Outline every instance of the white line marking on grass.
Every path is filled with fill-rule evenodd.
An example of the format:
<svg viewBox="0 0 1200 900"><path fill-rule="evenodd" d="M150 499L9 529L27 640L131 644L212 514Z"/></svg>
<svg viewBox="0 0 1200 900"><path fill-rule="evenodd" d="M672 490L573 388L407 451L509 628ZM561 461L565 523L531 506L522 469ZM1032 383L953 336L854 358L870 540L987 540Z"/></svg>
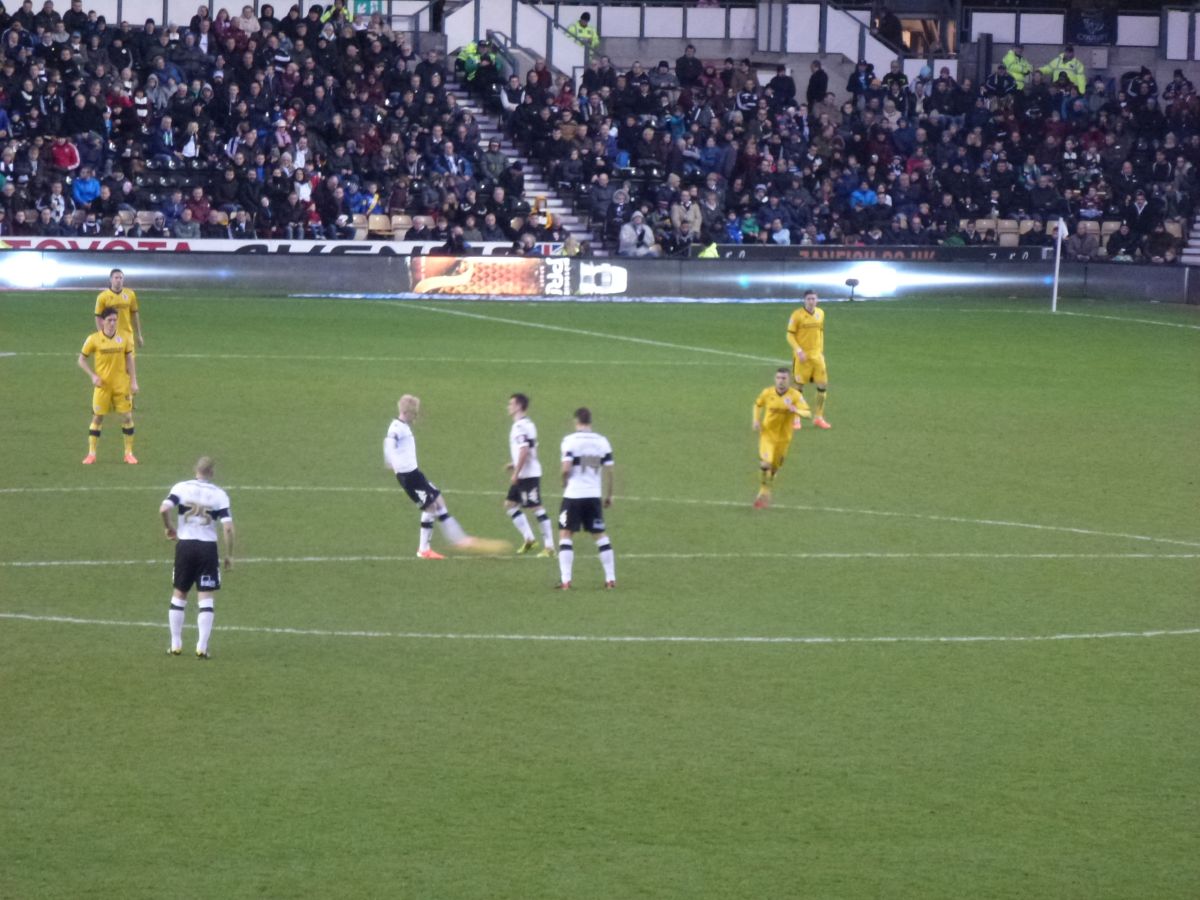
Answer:
<svg viewBox="0 0 1200 900"><path fill-rule="evenodd" d="M774 504L773 509L915 520L1023 529L1166 544L1200 549L1200 542L1147 535L1103 531L1085 528L935 514L796 504ZM242 485L230 486L227 490L248 491L363 493L397 494L396 487L334 486L291 486ZM666 503L727 508L747 508L745 501L669 497L635 497L617 495L619 501L631 503ZM0 488L0 494L51 493L66 493L117 490L148 490L162 491L161 487L64 486L60 487L20 487ZM476 490L445 488L445 495L486 496L502 496L499 490Z"/></svg>
<svg viewBox="0 0 1200 900"><path fill-rule="evenodd" d="M1200 330L1200 325L1170 322L1093 313L1075 312L1060 310L1053 312L1047 309L981 309L963 308L941 309L875 304L868 308L879 309L886 309L897 313L916 312L933 313L952 312L976 314L1017 315L1026 315L1050 317L1060 316L1092 319L1132 324L1138 324L1194 330Z"/></svg>
<svg viewBox="0 0 1200 900"><path fill-rule="evenodd" d="M721 553L694 552L626 553L620 555L623 560L726 560L749 559L826 560L974 560L997 561L1030 560L1185 560L1200 559L1200 553L1154 554L1146 553L1066 553L913 552L832 551L828 552L767 552ZM238 558L237 565L272 564L389 562L411 563L424 562L414 555L312 555L281 557L260 557ZM168 565L169 558L156 559L126 559L24 560L0 561L0 568L40 568ZM496 556L457 556L447 558L458 562L488 560L519 563L514 555Z"/></svg>
<svg viewBox="0 0 1200 900"><path fill-rule="evenodd" d="M419 363L459 364L529 365L530 359L431 357L391 356L341 356L294 354L199 354L177 353L143 353L147 358L160 359L259 360L316 362ZM582 359L544 359L535 362L545 365L609 365L620 366L633 365L674 367L727 366L733 367L747 365L748 362L700 360L657 360L647 359L625 360L603 359L586 360ZM0 354L6 356L65 358L70 355L59 352L13 352ZM753 358L757 364L760 358Z"/></svg>
<svg viewBox="0 0 1200 900"><path fill-rule="evenodd" d="M945 644L1020 643L1188 636L1200 634L1200 628L1064 633L1044 635L906 636L700 636L678 635L598 635L414 632L366 630L338 630L219 625L216 631L282 635L353 638L386 638L408 640L424 640L509 642L726 644L844 645L853 644ZM94 619L64 616L0 613L0 619L48 623L116 627L167 629L167 624L159 622Z"/></svg>
<svg viewBox="0 0 1200 900"><path fill-rule="evenodd" d="M405 302L398 307L404 309L413 309L440 314L514 325L525 328L531 328L632 343L735 358L760 362L777 362L778 357L770 356L762 356L704 347L700 347L631 336L607 333L496 316L485 315L458 309L445 309Z"/></svg>

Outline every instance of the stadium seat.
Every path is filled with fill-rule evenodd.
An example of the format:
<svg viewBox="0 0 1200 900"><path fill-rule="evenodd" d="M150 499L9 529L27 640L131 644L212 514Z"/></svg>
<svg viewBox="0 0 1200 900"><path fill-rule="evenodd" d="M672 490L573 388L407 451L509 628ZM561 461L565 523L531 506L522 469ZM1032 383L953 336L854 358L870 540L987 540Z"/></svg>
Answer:
<svg viewBox="0 0 1200 900"><path fill-rule="evenodd" d="M148 228L153 225L155 217L158 213L152 210L138 210L134 216L134 220L139 227Z"/></svg>
<svg viewBox="0 0 1200 900"><path fill-rule="evenodd" d="M1028 233L1033 230L1033 219L1022 219L1019 224L1019 234L1023 235Z"/></svg>
<svg viewBox="0 0 1200 900"><path fill-rule="evenodd" d="M393 234L396 239L402 239L409 228L412 228L413 219L410 215L398 214L391 217L391 223Z"/></svg>
<svg viewBox="0 0 1200 900"><path fill-rule="evenodd" d="M375 237L383 237L389 239L393 237L394 230L392 220L387 214L371 214L368 218L367 222L368 236Z"/></svg>
<svg viewBox="0 0 1200 900"><path fill-rule="evenodd" d="M117 220L123 227L127 228L132 226L136 220L136 215L135 210L124 208L117 211Z"/></svg>
<svg viewBox="0 0 1200 900"><path fill-rule="evenodd" d="M976 229L980 234L984 234L989 230L996 231L998 220L995 218L980 218L975 220Z"/></svg>
<svg viewBox="0 0 1200 900"><path fill-rule="evenodd" d="M1019 234L1020 224L1016 219L999 219L997 225L996 230L999 235L1010 233L1015 235Z"/></svg>
<svg viewBox="0 0 1200 900"><path fill-rule="evenodd" d="M1100 233L1100 222L1093 220L1084 220L1083 219L1086 233L1092 236L1099 237Z"/></svg>
<svg viewBox="0 0 1200 900"><path fill-rule="evenodd" d="M354 229L354 240L365 240L368 233L368 219L366 215L361 213L354 213L351 218L351 224Z"/></svg>
<svg viewBox="0 0 1200 900"><path fill-rule="evenodd" d="M1001 231L998 235L998 245L1001 247L1017 247L1019 244L1019 234L1015 231Z"/></svg>
<svg viewBox="0 0 1200 900"><path fill-rule="evenodd" d="M1121 223L1119 220L1105 220L1101 226L1101 237L1102 241L1106 241L1108 237L1120 229Z"/></svg>
<svg viewBox="0 0 1200 900"><path fill-rule="evenodd" d="M1165 231L1173 237L1180 240L1183 236L1183 230L1181 225L1179 222L1171 221L1167 221L1164 223Z"/></svg>

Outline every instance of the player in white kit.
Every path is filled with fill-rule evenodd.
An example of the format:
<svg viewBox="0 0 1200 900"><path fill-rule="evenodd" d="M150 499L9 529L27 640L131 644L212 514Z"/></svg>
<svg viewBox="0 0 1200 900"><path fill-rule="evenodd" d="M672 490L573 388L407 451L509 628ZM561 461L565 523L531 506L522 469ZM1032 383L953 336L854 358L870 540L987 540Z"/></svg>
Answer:
<svg viewBox="0 0 1200 900"><path fill-rule="evenodd" d="M383 450L386 463L392 470L402 488L420 509L420 541L417 555L424 559L444 559L443 555L433 550L431 545L433 527L435 520L443 534L456 549L479 553L498 553L509 548L504 542L484 540L467 535L454 517L450 515L440 491L418 468L414 435L411 426L420 411L420 398L405 394L398 401L398 417L393 420L383 442Z"/></svg>
<svg viewBox="0 0 1200 900"><path fill-rule="evenodd" d="M590 409L583 407L574 412L575 431L564 438L561 446L562 474L564 487L562 508L559 519L560 531L559 560L561 580L557 587L564 590L571 588L573 559L573 535L581 529L591 533L596 543L605 578L605 587L610 590L616 586L614 553L606 531L602 510L612 504L614 463L611 445L605 437L592 431Z"/></svg>
<svg viewBox="0 0 1200 900"><path fill-rule="evenodd" d="M552 526L541 499L540 488L542 469L538 456L536 426L527 414L529 399L524 393L514 393L508 401L507 412L513 420L509 437L511 462L504 467L510 474L510 484L505 503L506 511L523 539L523 545L517 550L518 555L528 553L538 544L523 509L532 509L542 531L543 549L538 556L553 557L555 553Z"/></svg>
<svg viewBox="0 0 1200 900"><path fill-rule="evenodd" d="M210 481L215 467L211 458L202 456L195 465L195 478L175 484L160 506L160 512L167 539L176 541L172 596L169 609L170 645L168 654L180 655L182 651L182 635L188 594L194 584L197 590L198 609L197 622L199 633L196 654L199 659L209 659L208 646L214 619L214 592L221 588L216 521L221 521L225 544L225 570L231 569L233 564L234 527L228 494ZM176 524L172 525L171 510L176 512Z"/></svg>

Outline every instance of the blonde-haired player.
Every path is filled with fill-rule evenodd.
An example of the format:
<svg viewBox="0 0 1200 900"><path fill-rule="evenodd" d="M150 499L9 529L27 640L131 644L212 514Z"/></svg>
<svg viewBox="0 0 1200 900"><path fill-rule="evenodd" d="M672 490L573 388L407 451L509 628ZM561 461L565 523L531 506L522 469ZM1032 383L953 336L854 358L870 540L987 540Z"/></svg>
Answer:
<svg viewBox="0 0 1200 900"><path fill-rule="evenodd" d="M391 423L383 443L383 451L386 464L392 469L400 485L409 497L420 508L420 538L417 556L423 559L438 560L445 558L431 548L431 542L435 520L448 541L457 549L477 553L503 553L510 547L503 541L486 540L469 536L449 512L440 490L428 480L418 467L415 440L412 427L421 409L420 398L405 393L398 401L398 416Z"/></svg>
<svg viewBox="0 0 1200 900"><path fill-rule="evenodd" d="M787 339L793 353L793 366L792 373L795 384L802 394L804 384L814 383L817 392L813 422L817 428L826 429L832 428L824 417L828 385L828 376L824 353L824 335L825 313L823 309L818 308L818 296L815 290L809 289L804 293L804 305L793 312L788 322ZM793 422L795 429L801 427L798 416Z"/></svg>
<svg viewBox="0 0 1200 900"><path fill-rule="evenodd" d="M81 461L85 465L94 464L104 416L114 410L123 417L124 462L137 465L138 461L133 454L134 428L132 412L132 396L138 392L138 387L132 342L118 332L118 311L105 307L97 318L101 328L86 339L77 361L78 366L88 375L94 387L92 402L93 417L90 424L87 456ZM88 357L94 357L93 364L89 366Z"/></svg>
<svg viewBox="0 0 1200 900"><path fill-rule="evenodd" d="M197 624L199 634L195 655L200 659L209 660L208 646L215 616L214 593L222 588L216 522L220 521L225 542L225 570L232 569L235 532L228 494L211 482L214 471L213 459L202 455L195 465L194 478L175 484L159 506L166 539L176 542L169 616L171 640L168 653L176 657L182 653L182 635L189 591L196 586L198 607ZM177 516L173 524L171 516L173 510Z"/></svg>
<svg viewBox="0 0 1200 900"><path fill-rule="evenodd" d="M97 295L95 307L96 323L99 329L102 311L107 308L115 309L118 314L117 331L132 345L136 338L136 347L144 346L138 301L135 291L124 286L124 273L120 268L110 270L109 287Z"/></svg>
<svg viewBox="0 0 1200 900"><path fill-rule="evenodd" d="M803 417L810 417L811 413L800 391L790 385L790 373L788 367L780 367L775 374L774 385L763 389L756 399L752 412L752 429L759 433L760 487L753 505L757 510L769 506L773 483L777 472L783 466L793 435L793 421Z"/></svg>

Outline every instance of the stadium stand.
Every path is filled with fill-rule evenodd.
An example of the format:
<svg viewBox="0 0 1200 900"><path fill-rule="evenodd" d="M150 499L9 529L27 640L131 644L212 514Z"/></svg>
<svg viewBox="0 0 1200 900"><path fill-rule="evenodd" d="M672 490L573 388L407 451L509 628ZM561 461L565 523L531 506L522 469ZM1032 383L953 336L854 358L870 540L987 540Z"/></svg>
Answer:
<svg viewBox="0 0 1200 900"><path fill-rule="evenodd" d="M1149 69L1080 74L1069 53L1033 61L1022 87L998 67L981 82L926 65L910 79L898 63L882 73L863 60L842 78L843 59L704 58L681 39L674 58L613 65L600 46L580 73L559 73L540 58L523 67L498 35L486 34L448 54L414 51L411 36L393 31L379 14L355 18L342 6L293 7L280 19L269 4L238 17L202 8L187 24L112 25L76 4L62 14L47 0L37 14L30 3L0 15L0 235L124 235L446 241L506 241L518 252L609 252L683 256L709 244L1046 246L1058 216L1099 239L1101 256L1174 263L1193 234L1200 159L1200 98L1182 69L1161 86Z"/></svg>

